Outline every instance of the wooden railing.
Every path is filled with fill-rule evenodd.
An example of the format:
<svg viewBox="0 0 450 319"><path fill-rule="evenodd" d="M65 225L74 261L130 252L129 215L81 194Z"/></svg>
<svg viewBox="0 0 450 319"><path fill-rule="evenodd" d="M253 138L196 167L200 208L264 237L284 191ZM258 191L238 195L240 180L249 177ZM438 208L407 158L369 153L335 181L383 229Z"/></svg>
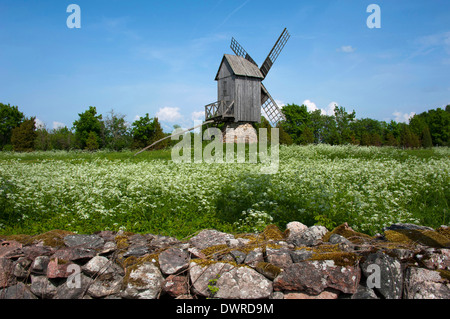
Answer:
<svg viewBox="0 0 450 319"><path fill-rule="evenodd" d="M218 101L205 106L205 120L214 119L220 119L231 118L235 116L234 111L234 101L229 102L223 101Z"/></svg>

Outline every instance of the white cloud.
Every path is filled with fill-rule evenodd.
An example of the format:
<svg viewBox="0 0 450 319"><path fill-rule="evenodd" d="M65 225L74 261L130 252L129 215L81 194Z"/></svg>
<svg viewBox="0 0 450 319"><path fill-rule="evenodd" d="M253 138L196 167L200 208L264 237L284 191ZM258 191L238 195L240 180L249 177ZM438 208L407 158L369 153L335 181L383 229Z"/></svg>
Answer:
<svg viewBox="0 0 450 319"><path fill-rule="evenodd" d="M41 129L45 128L45 123L41 120L37 118L35 118L35 125L37 129Z"/></svg>
<svg viewBox="0 0 450 319"><path fill-rule="evenodd" d="M278 108L282 108L286 105L283 101L279 100L275 100L275 103L280 107Z"/></svg>
<svg viewBox="0 0 450 319"><path fill-rule="evenodd" d="M179 108L163 107L165 108L162 108L157 112L155 116L161 121L165 121L173 123L174 122L178 120L182 119L182 115L179 112Z"/></svg>
<svg viewBox="0 0 450 319"><path fill-rule="evenodd" d="M53 125L53 129L64 128L66 125L64 123L55 121L51 124Z"/></svg>
<svg viewBox="0 0 450 319"><path fill-rule="evenodd" d="M356 51L356 48L355 48L350 45L346 46L342 46L335 51L339 52L348 53L352 53Z"/></svg>
<svg viewBox="0 0 450 319"><path fill-rule="evenodd" d="M195 121L199 121L204 120L205 114L205 112L203 111L194 111L191 115L192 120Z"/></svg>
<svg viewBox="0 0 450 319"><path fill-rule="evenodd" d="M320 109L322 115L334 115L334 109L336 105L339 105L339 103L332 101L334 102L329 103L327 107L325 109L317 107L317 105L313 102L309 100L305 100L303 103L306 107L307 105L307 110L310 112L312 112Z"/></svg>
<svg viewBox="0 0 450 319"><path fill-rule="evenodd" d="M396 111L396 112L393 113L394 119L397 123L398 122L408 123L411 118L417 113L413 112L409 113L404 113Z"/></svg>

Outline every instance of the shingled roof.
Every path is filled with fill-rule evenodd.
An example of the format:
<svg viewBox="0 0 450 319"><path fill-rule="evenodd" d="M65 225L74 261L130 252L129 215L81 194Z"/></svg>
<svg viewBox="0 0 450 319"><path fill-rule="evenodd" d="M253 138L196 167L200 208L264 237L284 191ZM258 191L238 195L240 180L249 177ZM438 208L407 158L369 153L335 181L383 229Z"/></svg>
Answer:
<svg viewBox="0 0 450 319"><path fill-rule="evenodd" d="M225 54L221 63L221 67L226 60L231 69L234 75L241 76L257 78L264 79L264 77L259 68L254 64L242 57L238 56ZM220 67L215 79L218 80L218 75L220 71Z"/></svg>

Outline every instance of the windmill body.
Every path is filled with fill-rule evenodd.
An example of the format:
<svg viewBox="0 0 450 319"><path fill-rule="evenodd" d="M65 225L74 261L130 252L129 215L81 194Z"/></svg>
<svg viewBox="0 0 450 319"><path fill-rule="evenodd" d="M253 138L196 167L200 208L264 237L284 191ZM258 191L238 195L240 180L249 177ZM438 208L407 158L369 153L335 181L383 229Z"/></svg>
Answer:
<svg viewBox="0 0 450 319"><path fill-rule="evenodd" d="M222 60L215 79L218 83L218 101L205 107L205 116L206 120L213 120L217 122L226 122L228 126L235 128L240 125L255 123L260 123L262 114L269 120L273 126L285 118L280 109L265 87L262 82L266 77L270 69L280 53L290 36L286 29L284 30L261 67L260 69L256 63L237 41L233 38L230 46L236 55L225 54Z"/></svg>

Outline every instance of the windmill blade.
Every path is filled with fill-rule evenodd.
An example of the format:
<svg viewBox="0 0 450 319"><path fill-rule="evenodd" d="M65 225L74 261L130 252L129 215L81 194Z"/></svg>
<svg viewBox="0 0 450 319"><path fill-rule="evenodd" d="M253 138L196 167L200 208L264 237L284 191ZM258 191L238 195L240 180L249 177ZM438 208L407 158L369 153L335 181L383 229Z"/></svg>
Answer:
<svg viewBox="0 0 450 319"><path fill-rule="evenodd" d="M239 56L243 57L255 65L258 66L257 64L250 56L245 50L233 37L231 43L231 48L236 55Z"/></svg>
<svg viewBox="0 0 450 319"><path fill-rule="evenodd" d="M286 28L285 28L267 57L262 66L260 69L264 77L264 79L267 75L272 66L275 62L290 37L290 35L287 30Z"/></svg>
<svg viewBox="0 0 450 319"><path fill-rule="evenodd" d="M265 87L261 82L261 101L262 109L267 116L269 121L272 125L274 127L276 126L279 121L286 120L285 116L284 115L279 107Z"/></svg>

